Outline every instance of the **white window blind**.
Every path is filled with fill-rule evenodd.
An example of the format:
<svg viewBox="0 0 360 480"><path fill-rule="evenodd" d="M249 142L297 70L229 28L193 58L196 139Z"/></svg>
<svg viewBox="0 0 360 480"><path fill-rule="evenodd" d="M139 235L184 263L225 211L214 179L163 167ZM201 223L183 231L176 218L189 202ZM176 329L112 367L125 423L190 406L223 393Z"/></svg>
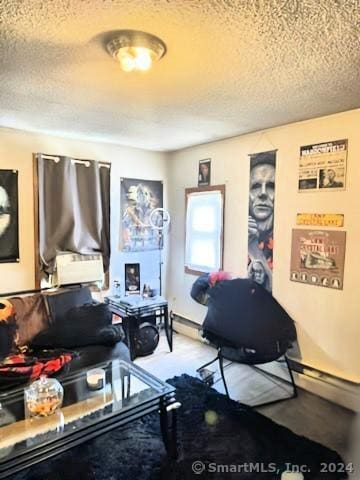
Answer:
<svg viewBox="0 0 360 480"><path fill-rule="evenodd" d="M223 199L221 191L213 190L204 192L195 192L188 195L187 203L186 224L185 266L194 271L208 272L222 268L222 239Z"/></svg>

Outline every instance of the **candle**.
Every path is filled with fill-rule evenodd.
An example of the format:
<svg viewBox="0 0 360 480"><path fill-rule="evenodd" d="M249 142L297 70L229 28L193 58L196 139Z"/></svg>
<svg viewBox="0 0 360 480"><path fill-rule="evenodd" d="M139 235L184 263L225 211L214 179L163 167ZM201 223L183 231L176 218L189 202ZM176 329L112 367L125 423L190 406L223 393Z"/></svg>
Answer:
<svg viewBox="0 0 360 480"><path fill-rule="evenodd" d="M99 369L93 369L88 371L87 374L87 383L88 387L92 390L98 390L103 388L105 384L105 372L103 369L97 368Z"/></svg>

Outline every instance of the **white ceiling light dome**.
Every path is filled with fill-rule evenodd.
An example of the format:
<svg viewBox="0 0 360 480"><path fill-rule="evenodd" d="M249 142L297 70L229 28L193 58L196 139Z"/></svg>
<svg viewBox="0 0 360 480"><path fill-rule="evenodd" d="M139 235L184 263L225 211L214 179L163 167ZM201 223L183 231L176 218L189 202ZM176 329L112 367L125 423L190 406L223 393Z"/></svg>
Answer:
<svg viewBox="0 0 360 480"><path fill-rule="evenodd" d="M159 60L166 54L166 45L162 40L154 35L145 32L132 30L118 31L116 36L109 41L106 46L108 51L113 58L120 63L122 70L126 72L139 71L145 71L149 70L154 62Z"/></svg>

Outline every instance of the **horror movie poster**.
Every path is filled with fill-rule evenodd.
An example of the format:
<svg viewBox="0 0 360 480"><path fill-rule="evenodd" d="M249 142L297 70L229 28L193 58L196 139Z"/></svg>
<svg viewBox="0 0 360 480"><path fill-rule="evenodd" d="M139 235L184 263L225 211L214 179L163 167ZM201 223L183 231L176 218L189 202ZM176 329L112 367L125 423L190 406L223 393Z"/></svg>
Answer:
<svg viewBox="0 0 360 480"><path fill-rule="evenodd" d="M293 229L292 238L291 265L290 278L292 281L304 283L336 289L343 289L343 282L346 236L346 232L341 231L297 229Z"/></svg>
<svg viewBox="0 0 360 480"><path fill-rule="evenodd" d="M156 209L163 208L163 185L162 181L155 181L123 178L121 181L121 206L120 204L121 218L120 249L124 251L142 251L153 250L162 248L163 244L161 230L156 227L161 227L163 217Z"/></svg>
<svg viewBox="0 0 360 480"><path fill-rule="evenodd" d="M208 186L210 185L211 173L211 159L204 159L206 160L201 160L199 161L198 180L198 186Z"/></svg>
<svg viewBox="0 0 360 480"><path fill-rule="evenodd" d="M15 170L0 170L0 263L19 262L18 218L18 172Z"/></svg>
<svg viewBox="0 0 360 480"><path fill-rule="evenodd" d="M125 264L125 295L140 294L140 263L135 263L133 264Z"/></svg>
<svg viewBox="0 0 360 480"><path fill-rule="evenodd" d="M345 183L348 145L348 141L344 139L342 140L330 141L325 143L302 146L300 149L299 170L299 185L298 183L299 192L310 191L336 191L345 189Z"/></svg>
<svg viewBox="0 0 360 480"><path fill-rule="evenodd" d="M250 173L249 196L248 242L248 276L271 292L272 290L273 249L274 206L275 186L276 151L269 151L250 155Z"/></svg>

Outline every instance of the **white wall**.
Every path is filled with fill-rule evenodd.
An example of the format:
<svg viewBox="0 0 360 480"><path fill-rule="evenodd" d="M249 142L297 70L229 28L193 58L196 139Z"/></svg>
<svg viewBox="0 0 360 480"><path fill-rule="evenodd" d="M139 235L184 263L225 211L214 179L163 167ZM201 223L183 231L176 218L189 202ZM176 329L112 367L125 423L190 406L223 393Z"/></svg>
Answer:
<svg viewBox="0 0 360 480"><path fill-rule="evenodd" d="M297 323L299 342L303 363L352 381L360 382L360 357L359 350L360 326L359 278L360 266L359 244L360 238L360 162L360 109L339 114L284 126L178 151L171 154L169 169L169 203L172 216L168 295L171 306L176 313L201 323L206 310L190 299L189 292L195 277L184 273L184 259L185 211L184 188L197 186L198 160L212 158L212 184L226 184L224 269L240 276L246 276L249 173L249 154L278 148L277 160L275 209L273 294L287 310ZM340 291L297 283L289 281L291 242L291 232L295 225L296 214L302 212L331 213L344 213L347 236L344 283L344 290ZM349 143L347 181L345 192L297 193L299 146L348 137Z"/></svg>
<svg viewBox="0 0 360 480"><path fill-rule="evenodd" d="M166 161L165 154L103 143L79 141L3 128L0 128L0 169L17 169L19 173L19 221L20 263L0 264L0 292L6 292L34 288L34 212L33 187L32 154L38 152L71 156L78 158L112 162L111 211L111 230L112 264L117 266L123 262L122 256L118 249L119 243L120 180L121 177L140 178L157 180L166 180ZM167 192L165 181L164 186L165 205Z"/></svg>

